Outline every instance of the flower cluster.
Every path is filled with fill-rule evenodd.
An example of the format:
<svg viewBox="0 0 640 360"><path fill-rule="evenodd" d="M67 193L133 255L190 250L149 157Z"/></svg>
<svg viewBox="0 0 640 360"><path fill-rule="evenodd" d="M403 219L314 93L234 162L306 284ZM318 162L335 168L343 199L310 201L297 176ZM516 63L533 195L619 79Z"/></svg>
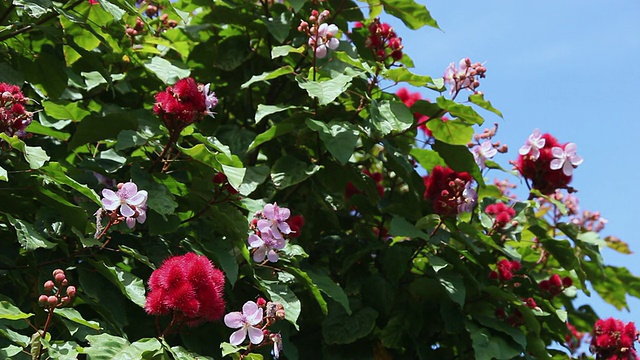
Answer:
<svg viewBox="0 0 640 360"><path fill-rule="evenodd" d="M597 355L597 359L616 360L632 360L637 359L637 354L635 348L635 343L638 339L639 334L633 321L626 324L619 320L612 318L596 320L590 346L590 350Z"/></svg>
<svg viewBox="0 0 640 360"><path fill-rule="evenodd" d="M217 106L218 100L214 92L210 92L210 84L197 84L193 78L189 77L178 80L174 86L170 86L165 90L155 95L156 101L153 108L153 112L160 117L171 134L178 134L187 126L195 122L202 120L205 115L214 116L211 110Z"/></svg>
<svg viewBox="0 0 640 360"><path fill-rule="evenodd" d="M450 86L450 94L454 99L462 89L467 89L476 93L476 89L480 86L479 78L484 78L487 69L480 63L471 63L470 58L464 58L459 61L458 67L452 61L445 71L444 76L444 82Z"/></svg>
<svg viewBox="0 0 640 360"><path fill-rule="evenodd" d="M398 37L393 28L389 24L381 22L379 18L375 18L372 23L368 26L369 34L364 45L372 50L377 61L385 63L389 58L391 64L403 58L403 51L402 38Z"/></svg>
<svg viewBox="0 0 640 360"><path fill-rule="evenodd" d="M44 293L39 296L38 301L42 306L48 309L53 309L67 305L72 301L76 294L76 290L75 286L69 286L68 281L64 272L62 269L55 269L52 274L54 280L48 280L43 284Z"/></svg>
<svg viewBox="0 0 640 360"><path fill-rule="evenodd" d="M330 15L329 10L325 10L320 13L316 10L313 10L308 22L302 20L298 27L298 31L306 33L309 37L308 44L313 49L315 57L320 59L326 57L328 49L334 50L339 46L340 42L338 37L336 37L340 29L334 24L330 24L324 23Z"/></svg>
<svg viewBox="0 0 640 360"><path fill-rule="evenodd" d="M208 258L194 253L188 253L184 255L171 257L165 260L159 268L154 271L149 279L149 292L146 299L145 309L148 314L155 315L166 315L172 313L176 321L193 327L205 321L212 321L220 319L224 315L225 303L223 298L225 281L224 275L221 270L216 269Z"/></svg>
<svg viewBox="0 0 640 360"><path fill-rule="evenodd" d="M498 153L498 151L490 140L486 140L481 144L474 145L471 150L475 160L481 169L486 169L486 160L490 159Z"/></svg>
<svg viewBox="0 0 640 360"><path fill-rule="evenodd" d="M472 178L470 174L466 172L457 172L448 167L443 167L437 164L428 175L424 177L425 190L424 197L431 201L434 211L441 216L448 216L455 215L461 212L471 212L477 201L477 194L472 187Z"/></svg>
<svg viewBox="0 0 640 360"><path fill-rule="evenodd" d="M519 156L516 165L519 172L526 178L531 180L533 188L537 189L544 194L550 194L554 193L556 189L566 188L572 179L573 169L582 163L583 159L576 154L576 145L572 143L560 144L557 139L548 133L542 134L537 128L529 137L526 142L519 150Z"/></svg>
<svg viewBox="0 0 640 360"><path fill-rule="evenodd" d="M366 168L362 170L362 173L373 180L375 184L377 190L380 197L383 197L384 194L383 177L382 173L378 172L371 172ZM353 196L362 192L362 191L357 188L350 180L347 184L345 191L345 197L347 201Z"/></svg>
<svg viewBox="0 0 640 360"><path fill-rule="evenodd" d="M290 210L287 208L283 208L275 204L266 204L262 211L256 212L250 228L255 232L248 237L249 246L253 249L253 259L257 262L263 262L266 258L271 262L277 262L279 259L278 250L282 250L286 246L287 238L299 236L301 227L304 225L304 218L297 216L290 218Z"/></svg>
<svg viewBox="0 0 640 360"><path fill-rule="evenodd" d="M103 197L101 200L103 207L96 212L96 238L102 231L101 220L102 216L105 211L109 219L109 226L114 225L124 220L129 228L133 228L137 222L143 224L146 220L146 203L148 196L147 191L143 190L138 191L137 185L131 181L126 183L119 183L117 186L118 190L115 192L110 189L103 189L102 193Z"/></svg>
<svg viewBox="0 0 640 360"><path fill-rule="evenodd" d="M0 83L0 132L4 133L10 137L15 135L21 139L28 137L25 129L32 121L34 115L26 110L25 106L30 99L25 97L18 86L5 83Z"/></svg>
<svg viewBox="0 0 640 360"><path fill-rule="evenodd" d="M541 281L538 285L539 288L546 297L551 298L556 296L561 293L567 288L573 285L573 280L567 276L562 278L557 274L553 274L549 279Z"/></svg>
<svg viewBox="0 0 640 360"><path fill-rule="evenodd" d="M497 280L501 282L508 281L512 280L514 276L514 272L518 272L521 268L521 263L515 260L510 261L506 259L501 259L496 265L496 269L490 272L488 277L493 280Z"/></svg>
<svg viewBox="0 0 640 360"><path fill-rule="evenodd" d="M248 301L242 306L242 312L232 312L225 315L224 320L225 325L230 328L239 329L232 333L229 340L230 344L237 346L243 343L248 335L250 343L248 350L249 351L253 345L261 346L269 343L273 343L273 355L277 360L282 350L282 339L280 334L269 331L268 327L272 325L278 320L284 320L286 314L282 304L275 302L268 302L262 298L258 298L256 302Z"/></svg>
<svg viewBox="0 0 640 360"><path fill-rule="evenodd" d="M515 210L501 202L496 202L498 203L491 204L486 207L485 212L495 218L494 227L498 228L502 228L506 226L511 220L515 214Z"/></svg>

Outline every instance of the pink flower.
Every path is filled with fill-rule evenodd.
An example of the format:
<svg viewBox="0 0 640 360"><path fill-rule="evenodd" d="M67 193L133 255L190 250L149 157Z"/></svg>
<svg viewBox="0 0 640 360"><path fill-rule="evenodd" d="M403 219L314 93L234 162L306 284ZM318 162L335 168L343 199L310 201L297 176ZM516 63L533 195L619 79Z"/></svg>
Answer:
<svg viewBox="0 0 640 360"><path fill-rule="evenodd" d="M497 154L497 149L494 148L492 142L488 140L479 145L474 146L471 151L472 151L475 160L482 170L486 167L485 162Z"/></svg>
<svg viewBox="0 0 640 360"><path fill-rule="evenodd" d="M264 338L264 333L260 328L255 326L261 323L263 319L263 309L259 307L254 301L248 301L243 305L242 312L231 312L224 316L224 322L227 327L239 329L231 334L229 343L236 346L241 344L245 339L248 334L251 343L256 345L261 343Z"/></svg>
<svg viewBox="0 0 640 360"><path fill-rule="evenodd" d="M273 237L277 239L283 239L283 235L287 235L292 231L289 225L286 221L290 215L290 210L287 208L281 208L277 206L277 202L273 204L266 204L263 210L262 214L264 218L258 220L257 227L260 232L264 232L270 229Z"/></svg>
<svg viewBox="0 0 640 360"><path fill-rule="evenodd" d="M223 274L220 270L216 269L206 256L200 256L194 253L188 253L184 255L171 257L164 261L162 265L154 271L149 279L149 292L146 299L145 310L152 315L165 315L176 311L187 325L194 326L205 321L212 321L220 319L224 313L225 304L223 299L225 279Z"/></svg>
<svg viewBox="0 0 640 360"><path fill-rule="evenodd" d="M279 256L275 250L282 250L286 245L286 240L283 238L279 238L274 237L271 228L267 228L265 231L261 231L260 235L256 234L251 234L248 239L249 246L255 249L253 256L254 261L259 262L263 262L266 258L271 262L276 262L279 260Z"/></svg>
<svg viewBox="0 0 640 360"><path fill-rule="evenodd" d="M519 154L523 156L530 155L533 160L537 160L540 155L540 151L545 145L546 140L542 136L539 129L535 129L533 133L529 137L526 141L524 145L519 149Z"/></svg>
<svg viewBox="0 0 640 360"><path fill-rule="evenodd" d="M334 24L328 24L324 23L319 26L317 30L317 34L312 34L309 39L308 44L315 48L315 53L317 58L324 58L327 54L327 48L334 50L338 47L340 43L338 38L334 36L339 32L339 28Z"/></svg>
<svg viewBox="0 0 640 360"><path fill-rule="evenodd" d="M101 201L104 208L110 211L118 211L124 217L129 228L133 228L136 222L140 223L144 223L146 219L146 203L148 195L147 191L143 190L138 191L137 185L131 181L123 184L118 184L118 191L116 192L109 189L103 189L102 194L104 198Z"/></svg>
<svg viewBox="0 0 640 360"><path fill-rule="evenodd" d="M564 146L564 150L562 147L552 147L552 153L554 158L549 165L552 170L557 170L562 168L563 172L566 176L572 176L573 169L579 165L583 163L583 158L576 154L577 149L577 145L574 143L569 143Z"/></svg>

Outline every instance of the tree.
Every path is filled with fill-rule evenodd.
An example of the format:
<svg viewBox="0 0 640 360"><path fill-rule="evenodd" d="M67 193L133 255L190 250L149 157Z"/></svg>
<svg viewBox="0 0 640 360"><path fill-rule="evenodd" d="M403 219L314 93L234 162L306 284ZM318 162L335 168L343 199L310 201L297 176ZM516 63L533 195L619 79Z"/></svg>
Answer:
<svg viewBox="0 0 640 360"><path fill-rule="evenodd" d="M565 358L568 351L579 357L582 334L593 331L592 350L601 358L635 359L636 326L613 319L600 320L590 306L574 307L573 299L590 285L604 300L623 309L627 294L638 297L640 280L624 268L605 264L599 251L603 246L628 253L625 242L597 235L603 225L597 214L579 212L570 183L582 161L575 144L535 131L518 151L513 170L531 186L528 200L509 196L509 183L488 183L487 172L508 172L491 159L508 149L493 141L497 128L474 134L488 116L502 116L478 89L489 70L466 58L450 65L442 79L413 73L411 60L398 32L438 26L425 7L410 0L355 1L168 1L90 0L66 1L18 0L0 5L2 52L0 56L1 123L0 197L5 205L0 213L5 250L1 258L0 352L7 358L101 359L122 358L165 359L230 358L443 358ZM383 11L402 20L408 29L394 29L378 17ZM436 102L428 102L405 86L432 91Z"/></svg>

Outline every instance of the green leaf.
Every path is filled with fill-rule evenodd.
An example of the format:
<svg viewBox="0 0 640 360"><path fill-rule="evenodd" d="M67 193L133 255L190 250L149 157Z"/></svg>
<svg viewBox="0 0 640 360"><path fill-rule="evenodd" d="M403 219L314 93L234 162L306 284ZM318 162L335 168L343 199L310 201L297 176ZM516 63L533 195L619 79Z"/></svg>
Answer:
<svg viewBox="0 0 640 360"><path fill-rule="evenodd" d="M300 301L292 290L285 285L276 282L262 281L261 283L265 290L268 294L271 301L280 303L283 305L285 312L285 319L291 323L298 331L299 327L297 321L301 311L301 305Z"/></svg>
<svg viewBox="0 0 640 360"><path fill-rule="evenodd" d="M378 312L370 307L366 307L357 311L351 315L344 314L329 314L322 323L322 333L324 340L327 344L349 344L368 335L374 329L376 320L378 316Z"/></svg>
<svg viewBox="0 0 640 360"><path fill-rule="evenodd" d="M292 132L299 123L291 120L288 120L283 122L275 124L265 131L257 136L250 145L247 151L250 151L254 149L258 146L275 138Z"/></svg>
<svg viewBox="0 0 640 360"><path fill-rule="evenodd" d="M90 261L98 272L101 274L117 287L124 295L137 305L141 307L144 307L146 299L145 294L145 287L141 279L130 273L123 270L118 267L108 265L101 261Z"/></svg>
<svg viewBox="0 0 640 360"><path fill-rule="evenodd" d="M60 101L43 101L42 104L44 108L46 115L55 119L62 120L70 120L74 122L80 121L85 117L91 114L90 112L86 110L79 107L79 103L75 102L67 102L58 100Z"/></svg>
<svg viewBox="0 0 640 360"><path fill-rule="evenodd" d="M292 275L309 290L309 291L320 307L321 311L325 316L328 312L327 304L322 296L318 287L314 282L310 276L304 271L295 267L286 265L282 268L287 272Z"/></svg>
<svg viewBox="0 0 640 360"><path fill-rule="evenodd" d="M1 167L0 168L0 181L8 181L8 174L7 170Z"/></svg>
<svg viewBox="0 0 640 360"><path fill-rule="evenodd" d="M20 243L21 247L28 251L33 251L40 248L51 249L57 245L47 240L30 224L22 220L13 218L10 214L5 214L9 222L16 230L18 241Z"/></svg>
<svg viewBox="0 0 640 360"><path fill-rule="evenodd" d="M442 166L446 166L446 163L435 150L423 149L417 147L411 148L410 155L429 173L434 167L438 165Z"/></svg>
<svg viewBox="0 0 640 360"><path fill-rule="evenodd" d="M471 337L473 347L475 354L475 359L480 360L508 360L516 357L522 353L522 349L518 349L512 342L502 336L496 334L489 329L480 327L471 321L466 321L465 326Z"/></svg>
<svg viewBox="0 0 640 360"><path fill-rule="evenodd" d="M31 169L38 169L44 165L50 158L47 154L42 148L38 147L27 146L25 143L16 136L10 137L4 133L0 133L0 138L7 142L10 146L16 149L22 153L26 161L28 162Z"/></svg>
<svg viewBox="0 0 640 360"><path fill-rule="evenodd" d="M102 206L100 196L92 189L85 185L79 183L67 175L68 170L60 164L56 162L51 162L41 169L42 173L45 174L46 178L51 181L56 183L65 185L70 187L94 202L97 206Z"/></svg>
<svg viewBox="0 0 640 360"><path fill-rule="evenodd" d="M464 307L466 294L466 289L463 282L461 274L457 273L452 270L445 270L437 273L438 280L441 285L445 290L450 299L462 307Z"/></svg>
<svg viewBox="0 0 640 360"><path fill-rule="evenodd" d="M265 182L265 180L269 177L270 171L269 167L265 165L261 165L259 166L246 168L246 172L238 189L237 189L240 194L244 196L247 196L257 189L257 187Z"/></svg>
<svg viewBox="0 0 640 360"><path fill-rule="evenodd" d="M295 48L289 45L281 45L283 46L278 46L274 47L271 51L271 58L273 59L284 56L288 55L290 53L302 53L306 51L306 46L304 45L299 46L301 47Z"/></svg>
<svg viewBox="0 0 640 360"><path fill-rule="evenodd" d="M272 17L268 17L264 16L262 18L268 30L279 43L283 43L288 37L291 26L291 22L295 14L288 12L283 12Z"/></svg>
<svg viewBox="0 0 640 360"><path fill-rule="evenodd" d="M320 167L315 165L309 165L291 156L287 155L282 157L281 157L276 161L271 170L271 178L274 184L279 190L299 183L305 180L320 169Z"/></svg>
<svg viewBox="0 0 640 360"><path fill-rule="evenodd" d="M93 143L107 139L116 139L119 133L123 130L137 130L138 124L136 117L131 112L126 113L111 113L103 117L99 117L91 115L85 117L78 125L76 132L72 137L68 145L68 149L75 149L80 146L89 143Z"/></svg>
<svg viewBox="0 0 640 360"><path fill-rule="evenodd" d="M220 348L222 352L222 356L225 357L238 352L246 350L248 348L245 346L237 346L226 342L222 342L220 345Z"/></svg>
<svg viewBox="0 0 640 360"><path fill-rule="evenodd" d="M309 128L317 132L327 149L335 158L339 162L343 165L345 165L353 154L358 138L358 129L353 125L347 122L340 122L332 121L326 124L322 122L310 119L305 120Z"/></svg>
<svg viewBox="0 0 640 360"><path fill-rule="evenodd" d="M157 56L155 56L149 61L145 61L144 66L153 73L162 81L166 84L175 84L177 81L190 75L190 70L188 66L182 63L172 62Z"/></svg>
<svg viewBox="0 0 640 360"><path fill-rule="evenodd" d="M415 30L427 25L439 29L437 22L431 17L430 13L425 6L417 3L413 0L382 0L381 2L384 7L385 12L399 19L410 29Z"/></svg>
<svg viewBox="0 0 640 360"><path fill-rule="evenodd" d="M72 308L59 308L55 310L54 314L65 318L69 320L78 324L83 325L92 329L96 330L100 330L101 328L99 323L94 321L88 321L84 319L80 313L76 310Z"/></svg>
<svg viewBox="0 0 640 360"><path fill-rule="evenodd" d="M318 99L318 105L326 105L334 101L339 96L345 92L354 76L351 76L342 74L334 77L328 80L322 81L314 81L306 80L300 77L296 79L300 88L306 90L310 97Z"/></svg>
<svg viewBox="0 0 640 360"><path fill-rule="evenodd" d="M484 123L484 119L472 108L470 106L464 105L458 103L441 96L437 98L437 104L443 109L449 112L452 116L460 118L462 120L471 124L476 124L481 125Z"/></svg>
<svg viewBox="0 0 640 360"><path fill-rule="evenodd" d="M85 338L90 344L92 346L84 348L84 352L88 355L91 360L109 360L118 359L118 354L131 344L126 339L108 334L104 333L105 334L93 335L89 335Z"/></svg>
<svg viewBox="0 0 640 360"><path fill-rule="evenodd" d="M471 125L455 120L451 120L443 121L438 119L434 119L427 122L426 125L429 130L431 130L433 137L448 144L457 145L466 145L473 139L474 130Z"/></svg>
<svg viewBox="0 0 640 360"><path fill-rule="evenodd" d="M325 272L320 269L315 269L310 268L304 269L313 282L319 289L321 291L341 305L345 310L347 314L351 315L352 313L349 303L349 299L343 289L330 278Z"/></svg>
<svg viewBox="0 0 640 360"><path fill-rule="evenodd" d="M103 9L113 16L114 20L119 21L126 13L126 11L107 0L98 0L98 2L102 7Z"/></svg>
<svg viewBox="0 0 640 360"><path fill-rule="evenodd" d="M24 7L24 11L32 18L38 18L47 13L54 10L53 3L49 0L14 0L12 4L17 5Z"/></svg>
<svg viewBox="0 0 640 360"><path fill-rule="evenodd" d="M389 232L390 235L414 238L421 238L429 241L429 235L418 229L412 224L402 217L394 215L391 221Z"/></svg>
<svg viewBox="0 0 640 360"><path fill-rule="evenodd" d="M469 172L481 187L485 186L484 180L477 164L476 163L472 154L466 146L449 144L436 140L432 148L439 154L441 158L445 160L446 164L455 171L460 172Z"/></svg>
<svg viewBox="0 0 640 360"><path fill-rule="evenodd" d="M289 106L271 105L267 105L259 104L256 112L255 119L255 123L258 123L267 116L276 113L284 111L291 109L298 109L301 107L295 106Z"/></svg>
<svg viewBox="0 0 640 360"><path fill-rule="evenodd" d="M388 69L382 72L382 75L388 79L396 83L405 82L413 86L419 87L431 84L433 84L433 80L430 76L426 76L414 74L411 71L404 67L397 67L399 68Z"/></svg>
<svg viewBox="0 0 640 360"><path fill-rule="evenodd" d="M0 319L11 320L20 320L27 319L35 315L31 313L26 313L22 312L19 308L7 301L0 301Z"/></svg>
<svg viewBox="0 0 640 360"><path fill-rule="evenodd" d="M501 112L492 106L492 105L489 101L485 100L484 99L484 94L478 93L480 94L474 94L469 96L469 101L478 106L484 109L494 113L502 118L503 118L503 116Z"/></svg>
<svg viewBox="0 0 640 360"><path fill-rule="evenodd" d="M285 75L294 73L294 69L291 66L287 65L272 71L265 72L259 75L255 75L248 81L241 85L241 89L244 89L257 82L268 81L279 77Z"/></svg>
<svg viewBox="0 0 640 360"><path fill-rule="evenodd" d="M414 122L414 117L410 110L402 102L385 100L379 102L375 101L372 101L370 110L371 116L371 120L376 129L384 136L392 132L401 132L411 127Z"/></svg>
<svg viewBox="0 0 640 360"><path fill-rule="evenodd" d="M78 350L80 347L76 342L72 341L50 343L46 340L42 340L43 348L47 349L47 353L50 359L61 360L76 360L80 353Z"/></svg>

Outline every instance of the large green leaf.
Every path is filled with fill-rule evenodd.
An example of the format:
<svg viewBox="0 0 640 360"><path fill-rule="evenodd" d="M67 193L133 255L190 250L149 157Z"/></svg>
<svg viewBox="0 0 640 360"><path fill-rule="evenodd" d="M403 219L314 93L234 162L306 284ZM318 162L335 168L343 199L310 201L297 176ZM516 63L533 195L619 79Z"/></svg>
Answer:
<svg viewBox="0 0 640 360"><path fill-rule="evenodd" d="M103 117L99 117L91 115L85 117L78 125L76 132L72 137L68 145L69 149L74 149L82 145L108 139L116 139L122 130L136 130L138 126L137 121L133 113L111 113Z"/></svg>
<svg viewBox="0 0 640 360"><path fill-rule="evenodd" d="M81 313L76 310L72 308L60 308L55 310L54 314L58 315L78 324L83 325L92 329L96 330L100 330L101 328L99 323L95 321L90 321L86 320L82 317Z"/></svg>
<svg viewBox="0 0 640 360"><path fill-rule="evenodd" d="M158 78L166 84L173 84L177 82L177 81L190 75L190 71L188 67L184 64L170 61L156 56L149 61L145 62L144 66L149 70L155 74Z"/></svg>
<svg viewBox="0 0 640 360"><path fill-rule="evenodd" d="M347 122L338 122L334 121L327 123L325 123L307 118L306 123L309 127L309 128L317 132L329 152L342 164L346 164L353 153L358 139L358 129L353 125Z"/></svg>
<svg viewBox="0 0 640 360"><path fill-rule="evenodd" d="M320 269L315 270L311 268L305 269L307 274L320 291L324 293L340 304L345 310L348 315L351 315L352 311L351 311L348 298L346 294L343 289L330 278L325 272Z"/></svg>
<svg viewBox="0 0 640 360"><path fill-rule="evenodd" d="M20 309L9 302L4 300L0 302L0 319L13 320L20 320L27 319L35 315L31 313L23 313Z"/></svg>
<svg viewBox="0 0 640 360"><path fill-rule="evenodd" d="M438 119L434 119L427 122L426 126L432 133L433 137L448 144L457 145L466 145L473 139L474 130L472 126L457 120L451 120L443 121Z"/></svg>
<svg viewBox="0 0 640 360"><path fill-rule="evenodd" d="M469 106L457 103L441 96L437 98L437 104L443 109L449 112L452 116L457 117L466 122L470 124L476 124L481 125L484 123L484 119L472 108Z"/></svg>
<svg viewBox="0 0 640 360"><path fill-rule="evenodd" d="M300 88L306 90L310 97L319 99L318 100L319 105L326 105L334 101L339 96L344 93L347 89L354 76L342 74L328 80L320 81L314 81L297 78Z"/></svg>
<svg viewBox="0 0 640 360"><path fill-rule="evenodd" d="M414 0L382 0L381 2L384 7L385 12L400 19L409 29L418 29L426 25L439 29L437 22L431 17L430 13L424 5L416 3Z"/></svg>
<svg viewBox="0 0 640 360"><path fill-rule="evenodd" d="M452 145L437 140L433 146L433 149L439 154L441 158L445 160L446 164L454 170L458 172L467 172L473 176L480 186L484 186L484 180L477 164L476 163L472 154L466 146L460 145Z"/></svg>
<svg viewBox="0 0 640 360"><path fill-rule="evenodd" d="M320 169L320 167L315 165L309 165L291 156L283 156L276 161L271 170L271 179L278 189L282 189L299 183L303 181Z"/></svg>
<svg viewBox="0 0 640 360"><path fill-rule="evenodd" d="M414 122L414 116L402 102L394 101L384 100L380 102L372 101L370 111L373 125L383 136L395 131L396 132L400 132L406 130L412 126Z"/></svg>
<svg viewBox="0 0 640 360"><path fill-rule="evenodd" d="M322 333L324 341L330 344L348 344L366 336L374 329L375 323L378 316L378 312L371 308L365 307L348 316L346 313L338 314L330 314L322 323Z"/></svg>
<svg viewBox="0 0 640 360"><path fill-rule="evenodd" d="M25 221L15 218L8 214L5 214L9 222L16 230L18 241L20 243L21 247L28 251L33 251L40 248L51 249L57 246L56 244L49 241L39 232L35 229L33 225Z"/></svg>
<svg viewBox="0 0 640 360"><path fill-rule="evenodd" d="M92 189L85 185L81 184L67 175L68 170L59 163L55 162L51 162L41 169L41 170L47 180L60 184L68 186L72 189L77 191L99 206L102 206L100 196Z"/></svg>
<svg viewBox="0 0 640 360"><path fill-rule="evenodd" d="M95 269L117 287L129 299L140 307L144 307L146 301L145 292L145 287L141 279L134 275L116 266L109 265L101 261L91 261Z"/></svg>
<svg viewBox="0 0 640 360"><path fill-rule="evenodd" d="M299 326L297 323L301 310L301 302L294 293L288 286L272 281L261 281L261 285L268 294L271 301L280 303L283 305L285 312L285 319L297 328L298 330Z"/></svg>
<svg viewBox="0 0 640 360"><path fill-rule="evenodd" d="M295 73L292 67L287 65L272 71L265 72L259 75L255 75L248 81L241 85L241 88L244 89L257 82L268 81L279 77L285 75Z"/></svg>
<svg viewBox="0 0 640 360"><path fill-rule="evenodd" d="M29 164L30 169L38 169L42 167L50 158L47 154L42 148L38 147L27 146L25 143L16 136L10 137L4 133L0 133L0 139L4 140L12 147L20 151Z"/></svg>

